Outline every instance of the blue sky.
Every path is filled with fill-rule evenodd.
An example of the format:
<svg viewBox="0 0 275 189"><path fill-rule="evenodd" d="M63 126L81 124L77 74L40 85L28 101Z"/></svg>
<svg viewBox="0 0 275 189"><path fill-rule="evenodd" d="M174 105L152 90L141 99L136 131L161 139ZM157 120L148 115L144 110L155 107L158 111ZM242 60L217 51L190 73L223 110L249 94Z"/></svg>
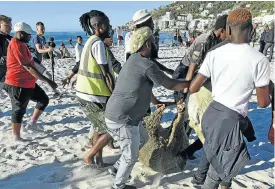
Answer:
<svg viewBox="0 0 275 189"><path fill-rule="evenodd" d="M41 21L45 24L47 32L54 31L82 31L78 20L80 16L84 13L89 11L93 9L103 11L109 18L113 27L123 24L131 20L133 15L137 10L145 8L149 11L162 5L167 5L172 1L152 1L148 2L142 1L106 1L74 2L70 1L66 2L65 1L61 2L6 2L1 1L0 4L1 14L7 15L13 19L12 23L15 24L16 22L23 21L29 24L35 31L35 24L37 21Z"/></svg>

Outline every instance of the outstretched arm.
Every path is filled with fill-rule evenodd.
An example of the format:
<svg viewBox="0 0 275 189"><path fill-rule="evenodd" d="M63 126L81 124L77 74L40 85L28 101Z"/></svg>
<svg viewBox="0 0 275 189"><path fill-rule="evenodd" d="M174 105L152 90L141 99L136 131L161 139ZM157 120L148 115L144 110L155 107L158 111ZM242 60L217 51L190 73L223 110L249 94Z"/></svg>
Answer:
<svg viewBox="0 0 275 189"><path fill-rule="evenodd" d="M111 92L114 90L114 79L111 73L110 73L108 64L100 64L99 66L101 70L104 77L106 83L108 87Z"/></svg>
<svg viewBox="0 0 275 189"><path fill-rule="evenodd" d="M174 72L175 71L166 67L165 66L154 59L151 60L156 63L160 70L163 70L161 71L165 72L170 75L173 75Z"/></svg>
<svg viewBox="0 0 275 189"><path fill-rule="evenodd" d="M203 75L199 73L192 82L190 86L189 90L191 93L195 93L198 92L203 85L204 83L207 79L208 78Z"/></svg>

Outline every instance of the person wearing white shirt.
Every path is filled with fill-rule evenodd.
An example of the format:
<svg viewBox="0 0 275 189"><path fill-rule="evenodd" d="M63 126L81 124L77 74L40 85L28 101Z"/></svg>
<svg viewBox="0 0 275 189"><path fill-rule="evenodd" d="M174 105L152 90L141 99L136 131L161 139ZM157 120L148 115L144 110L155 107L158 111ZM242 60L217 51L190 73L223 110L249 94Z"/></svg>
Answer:
<svg viewBox="0 0 275 189"><path fill-rule="evenodd" d="M209 162L211 164L205 181L201 189L217 189L221 183L223 189L229 189L233 178L246 166L250 158L243 135L241 131L246 127L243 120L248 115L248 103L254 89L256 89L256 93L259 106L263 108L267 107L270 103L269 91L270 71L268 59L255 49L248 44L251 38L252 24L252 16L248 9L237 9L229 13L227 20L227 37L231 42L208 53L196 77L190 87L190 93L197 93L207 79L211 78L213 102L209 105L202 118L202 131L205 138L204 146L204 151Z"/></svg>
<svg viewBox="0 0 275 189"><path fill-rule="evenodd" d="M80 61L82 50L84 46L82 43L82 37L81 36L77 36L77 42L75 48L76 63L79 63Z"/></svg>
<svg viewBox="0 0 275 189"><path fill-rule="evenodd" d="M121 46L122 44L123 39L122 34L123 31L122 30L119 26L116 31L117 34L118 46Z"/></svg>
<svg viewBox="0 0 275 189"><path fill-rule="evenodd" d="M132 31L130 31L126 33L125 38L125 63L130 56L131 54L130 44L130 40L132 35Z"/></svg>

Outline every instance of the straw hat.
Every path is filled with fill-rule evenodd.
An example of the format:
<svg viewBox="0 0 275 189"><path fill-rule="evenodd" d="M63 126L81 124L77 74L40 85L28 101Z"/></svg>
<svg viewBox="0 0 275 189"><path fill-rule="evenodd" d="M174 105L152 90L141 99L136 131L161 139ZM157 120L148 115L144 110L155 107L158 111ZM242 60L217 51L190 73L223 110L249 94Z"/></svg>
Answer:
<svg viewBox="0 0 275 189"><path fill-rule="evenodd" d="M139 24L143 23L152 17L151 14L146 10L148 9L140 9L142 10L138 10L133 16L133 20L132 18L133 24L133 26L135 26Z"/></svg>

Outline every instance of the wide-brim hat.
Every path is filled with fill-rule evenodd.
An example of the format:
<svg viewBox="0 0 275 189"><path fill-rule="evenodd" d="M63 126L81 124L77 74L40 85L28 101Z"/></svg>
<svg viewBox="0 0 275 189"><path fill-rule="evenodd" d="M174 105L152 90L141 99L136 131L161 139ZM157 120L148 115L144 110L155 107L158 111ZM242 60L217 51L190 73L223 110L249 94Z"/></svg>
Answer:
<svg viewBox="0 0 275 189"><path fill-rule="evenodd" d="M137 25L145 22L151 18L152 18L151 14L146 10L148 9L140 9L142 10L138 10L133 16L133 20L132 18L133 23L132 26L136 26Z"/></svg>

